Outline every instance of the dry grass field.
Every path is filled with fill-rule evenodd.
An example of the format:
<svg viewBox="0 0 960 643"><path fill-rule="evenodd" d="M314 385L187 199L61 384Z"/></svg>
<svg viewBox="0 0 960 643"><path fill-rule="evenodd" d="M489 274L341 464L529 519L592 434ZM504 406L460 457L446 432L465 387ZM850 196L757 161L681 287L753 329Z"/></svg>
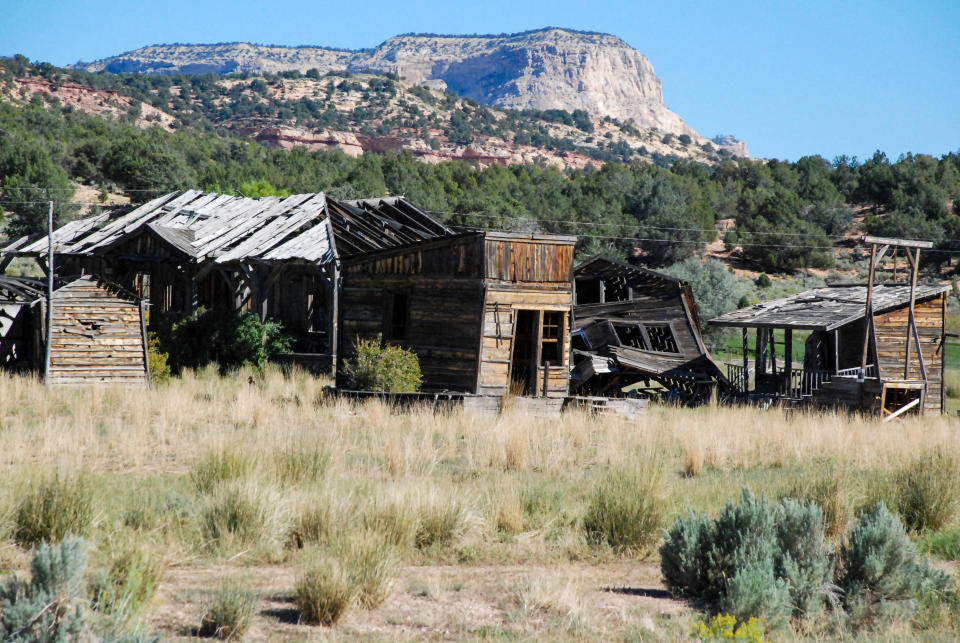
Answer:
<svg viewBox="0 0 960 643"><path fill-rule="evenodd" d="M167 640L206 634L219 622L246 621L249 640L375 639L522 639L673 640L689 638L702 607L670 598L661 579L656 548L660 530L691 508L713 513L747 487L772 499L792 495L822 504L834 545L857 512L880 499L896 501L898 479L937 453L948 468L960 460L960 424L955 417L926 417L885 424L859 417L736 408L654 408L634 422L570 413L558 419L536 419L508 412L496 418L419 409L398 412L377 401L360 405L324 398L322 380L270 370L250 385L247 371L223 379L212 371L187 375L149 391L90 388L47 389L28 379L0 377L0 569L26 573L35 534L77 532L90 543L90 578L123 576L110 585L139 598L115 610L118 631L152 632ZM595 535L596 499L606 488L644 501L645 532L621 542ZM947 489L936 527L911 536L937 556L934 564L953 572L960 544L957 502ZM868 636L879 638L953 638L960 635L960 611L954 605L923 621L899 620ZM960 487L955 468L942 473ZM629 480L626 493L610 481ZM773 638L801 636L787 629Z"/></svg>

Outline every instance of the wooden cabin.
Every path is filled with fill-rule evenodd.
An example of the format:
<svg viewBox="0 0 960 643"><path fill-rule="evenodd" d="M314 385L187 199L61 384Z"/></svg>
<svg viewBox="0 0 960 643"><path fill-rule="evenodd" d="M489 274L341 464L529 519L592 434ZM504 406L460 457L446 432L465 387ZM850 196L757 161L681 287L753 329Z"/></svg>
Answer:
<svg viewBox="0 0 960 643"><path fill-rule="evenodd" d="M135 296L110 283L85 277L58 282L53 293L52 332L47 333L47 285L37 280L0 276L0 367L12 372L36 372L50 384L73 384L102 383L144 386L149 385L144 303ZM46 369L46 352L48 337L50 342L50 364Z"/></svg>
<svg viewBox="0 0 960 643"><path fill-rule="evenodd" d="M568 394L573 253L576 237L487 231L466 233L360 255L342 260L337 387L350 388L343 364L353 356L356 339L382 336L384 341L397 344L417 354L423 375L423 392L452 391L498 396L512 392L519 395L561 397Z"/></svg>
<svg viewBox="0 0 960 643"><path fill-rule="evenodd" d="M455 233L401 197L337 202L321 193L285 197L250 198L190 191L167 194L138 207L116 210L68 223L54 232L57 274L87 274L107 278L150 302L150 325L179 320L201 307L257 314L262 318L281 322L285 332L294 337L297 357L323 356L329 361L336 345L338 264L340 259ZM46 272L47 241L44 235L16 240L0 250L0 270L15 257L33 257Z"/></svg>
<svg viewBox="0 0 960 643"><path fill-rule="evenodd" d="M716 326L742 329L743 363L728 365L730 379L743 394L882 412L896 407L905 390L920 391L923 411L942 412L944 408L944 343L947 285L917 285L913 291L914 301L911 307L911 285L901 284L874 284L871 295L874 332L870 332L870 320L866 319L868 287L863 285L834 286L807 291L794 296L760 303L728 314L708 322ZM912 307L917 334L913 339L908 332ZM752 350L748 344L750 328L754 330L755 337ZM803 357L799 358L801 341L803 345Z"/></svg>
<svg viewBox="0 0 960 643"><path fill-rule="evenodd" d="M657 396L669 391L680 400L689 402L705 400L716 385L725 390L730 386L721 369L713 360L702 339L700 323L691 287L682 280L637 266L603 257L597 257L578 266L574 271L575 295L573 334L573 359L572 386L577 393L597 395L622 395L626 388L638 393Z"/></svg>

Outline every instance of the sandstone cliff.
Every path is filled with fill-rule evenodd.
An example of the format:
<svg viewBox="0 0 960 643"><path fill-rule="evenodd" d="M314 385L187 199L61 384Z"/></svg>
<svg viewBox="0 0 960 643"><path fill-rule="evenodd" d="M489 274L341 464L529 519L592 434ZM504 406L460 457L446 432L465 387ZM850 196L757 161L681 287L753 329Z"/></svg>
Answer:
<svg viewBox="0 0 960 643"><path fill-rule="evenodd" d="M209 45L155 45L77 67L91 71L129 72L169 74L183 73L271 72L316 69L322 73L341 70L390 72L412 82L438 89L449 89L482 103L515 109L546 109L583 110L596 117L608 116L644 129L653 128L676 135L687 135L702 145L707 142L664 104L660 82L649 60L618 37L550 28L521 34L498 36L461 36L405 35L391 38L372 50L345 51L313 47L278 47L241 43ZM712 142L738 156L748 155L744 143L727 138Z"/></svg>

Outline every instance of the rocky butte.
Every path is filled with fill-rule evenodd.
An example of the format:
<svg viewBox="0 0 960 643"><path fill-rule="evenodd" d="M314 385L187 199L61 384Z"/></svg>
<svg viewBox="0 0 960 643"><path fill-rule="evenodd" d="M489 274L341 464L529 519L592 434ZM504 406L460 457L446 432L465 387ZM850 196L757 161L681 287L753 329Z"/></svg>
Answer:
<svg viewBox="0 0 960 643"><path fill-rule="evenodd" d="M608 116L624 122L632 120L637 128L655 128L678 136L686 134L699 143L707 141L664 104L661 85L648 58L616 36L549 28L517 34L489 36L398 35L372 49L348 51L309 46L287 47L236 43L205 45L153 45L91 63L79 63L73 67L90 71L127 72L160 74L193 73L273 72L316 69L321 73L346 70L352 72L373 71L394 73L402 78L437 89L449 89L482 103L515 109L546 109L584 110L596 117ZM738 156L749 156L744 143L730 136L712 139L713 144Z"/></svg>

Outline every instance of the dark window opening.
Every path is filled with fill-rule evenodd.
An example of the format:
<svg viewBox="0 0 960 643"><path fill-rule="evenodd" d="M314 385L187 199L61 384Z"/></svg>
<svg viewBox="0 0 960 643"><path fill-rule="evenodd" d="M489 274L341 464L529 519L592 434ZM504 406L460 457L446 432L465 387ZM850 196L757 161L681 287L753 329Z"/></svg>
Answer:
<svg viewBox="0 0 960 643"><path fill-rule="evenodd" d="M548 362L554 366L563 364L563 312L545 311L542 313L541 356L540 364L543 365Z"/></svg>
<svg viewBox="0 0 960 643"><path fill-rule="evenodd" d="M668 325L648 325L645 327L649 337L651 346L649 350L661 352L674 353L680 353L679 349L672 331Z"/></svg>
<svg viewBox="0 0 960 643"><path fill-rule="evenodd" d="M618 277L604 280L605 302L611 302L627 301L631 300L631 290L628 284L623 278Z"/></svg>
<svg viewBox="0 0 960 643"><path fill-rule="evenodd" d="M575 279L576 291L576 303L579 305L588 304L601 303L602 299L602 283L599 278L591 277L579 277Z"/></svg>
<svg viewBox="0 0 960 643"><path fill-rule="evenodd" d="M636 324L614 324L614 329L621 345L624 346L636 348L643 350L648 350L640 325Z"/></svg>
<svg viewBox="0 0 960 643"><path fill-rule="evenodd" d="M407 330L409 315L409 295L406 293L393 293L389 300L388 323L384 339L398 341L404 341L407 337Z"/></svg>

